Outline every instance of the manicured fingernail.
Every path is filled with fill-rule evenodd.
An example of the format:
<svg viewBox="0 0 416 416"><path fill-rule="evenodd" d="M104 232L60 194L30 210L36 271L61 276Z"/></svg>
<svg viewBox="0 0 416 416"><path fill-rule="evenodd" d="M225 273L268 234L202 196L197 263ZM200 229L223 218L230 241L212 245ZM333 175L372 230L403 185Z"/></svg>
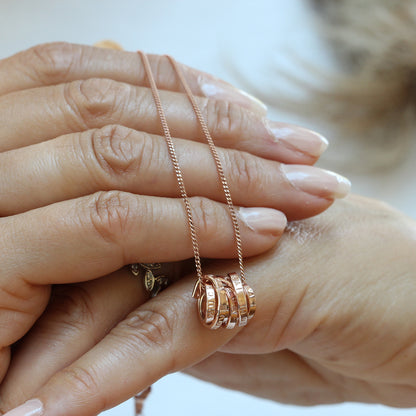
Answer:
<svg viewBox="0 0 416 416"><path fill-rule="evenodd" d="M282 171L294 188L318 197L331 198L343 198L349 193L351 186L350 181L346 178L333 172L314 167L301 165L282 165L281 166Z"/></svg>
<svg viewBox="0 0 416 416"><path fill-rule="evenodd" d="M282 212L269 208L250 208L240 207L237 214L244 224L253 231L263 234L281 235L286 227L287 221L285 216Z"/></svg>
<svg viewBox="0 0 416 416"><path fill-rule="evenodd" d="M267 106L260 100L248 93L218 79L210 78L204 75L198 76L198 82L202 92L206 97L238 103L243 106L252 109L259 110L264 113L267 112Z"/></svg>
<svg viewBox="0 0 416 416"><path fill-rule="evenodd" d="M265 119L266 126L273 136L275 141L294 151L305 153L314 157L318 157L325 151L328 146L328 141L325 137L318 133L308 129L283 123L276 122Z"/></svg>
<svg viewBox="0 0 416 416"><path fill-rule="evenodd" d="M43 405L41 401L37 399L33 399L28 401L14 409L6 413L4 416L38 416L42 415L43 411Z"/></svg>

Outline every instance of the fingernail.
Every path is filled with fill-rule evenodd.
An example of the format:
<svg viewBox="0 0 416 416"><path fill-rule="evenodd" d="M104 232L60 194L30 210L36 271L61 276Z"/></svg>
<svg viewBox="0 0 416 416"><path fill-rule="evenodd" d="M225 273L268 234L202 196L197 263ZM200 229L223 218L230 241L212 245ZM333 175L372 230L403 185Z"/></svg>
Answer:
<svg viewBox="0 0 416 416"><path fill-rule="evenodd" d="M118 43L114 41L110 40L104 40L93 43L93 46L102 48L107 49L119 50L123 50L123 47Z"/></svg>
<svg viewBox="0 0 416 416"><path fill-rule="evenodd" d="M210 78L204 75L200 75L198 78L198 83L202 92L206 97L238 103L243 106L255 110L259 110L263 113L267 112L267 106L260 100L250 94L214 77Z"/></svg>
<svg viewBox="0 0 416 416"><path fill-rule="evenodd" d="M253 231L263 234L281 235L286 227L287 221L286 217L282 212L269 208L250 208L240 207L238 211L238 216L247 227Z"/></svg>
<svg viewBox="0 0 416 416"><path fill-rule="evenodd" d="M318 133L308 129L284 123L276 122L265 119L266 126L273 136L275 141L283 145L291 150L307 154L318 158L327 148L329 143L325 137Z"/></svg>
<svg viewBox="0 0 416 416"><path fill-rule="evenodd" d="M348 194L351 188L351 182L346 178L334 172L310 166L298 165L286 165L282 164L281 168L287 179L291 183L293 187L297 189L315 196L327 198L343 198Z"/></svg>
<svg viewBox="0 0 416 416"><path fill-rule="evenodd" d="M14 409L6 413L4 416L38 416L42 415L43 411L43 405L41 401L37 399L33 399L28 401Z"/></svg>

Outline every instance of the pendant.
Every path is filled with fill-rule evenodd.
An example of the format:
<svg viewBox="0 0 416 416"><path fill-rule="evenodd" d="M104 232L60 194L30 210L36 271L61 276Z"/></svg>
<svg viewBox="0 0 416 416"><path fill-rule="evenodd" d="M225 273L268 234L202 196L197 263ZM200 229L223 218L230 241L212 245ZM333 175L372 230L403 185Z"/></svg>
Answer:
<svg viewBox="0 0 416 416"><path fill-rule="evenodd" d="M199 280L195 284L192 296L197 299L198 315L203 325L211 329L217 329L221 327L232 329L237 326L241 327L245 326L254 315L256 310L256 299L253 289L244 282L237 273L230 273L226 276L210 275L205 275Z"/></svg>

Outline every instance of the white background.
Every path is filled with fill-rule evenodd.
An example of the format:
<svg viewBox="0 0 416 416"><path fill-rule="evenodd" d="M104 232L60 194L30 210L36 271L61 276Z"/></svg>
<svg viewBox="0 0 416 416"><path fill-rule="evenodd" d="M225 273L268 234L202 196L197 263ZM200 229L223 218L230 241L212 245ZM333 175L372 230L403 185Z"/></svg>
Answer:
<svg viewBox="0 0 416 416"><path fill-rule="evenodd" d="M276 66L294 71L300 62L294 63L294 54L323 67L332 65L324 46L319 40L304 0L255 0L210 0L205 2L188 0L117 0L76 0L68 1L46 0L0 0L0 59L37 43L61 40L90 44L103 39L112 39L121 43L126 49L133 50L141 49L153 53L170 53L180 61L215 74L241 86L251 84L261 89L271 81L271 69ZM293 416L365 415L374 416L416 415L416 410L401 410L373 405L348 404L307 408L281 405L218 388L183 375L175 374L167 377L156 384L146 406L146 415L191 415L210 416L214 413L219 416L246 414ZM416 218L416 187L413 183L416 145L406 160L397 170L382 173L361 175L354 171L354 163L341 172L352 178L354 192L376 197L392 204ZM131 415L132 403L128 402L108 412L109 415ZM281 114L275 113L276 117L283 118ZM207 404L206 398L211 398Z"/></svg>

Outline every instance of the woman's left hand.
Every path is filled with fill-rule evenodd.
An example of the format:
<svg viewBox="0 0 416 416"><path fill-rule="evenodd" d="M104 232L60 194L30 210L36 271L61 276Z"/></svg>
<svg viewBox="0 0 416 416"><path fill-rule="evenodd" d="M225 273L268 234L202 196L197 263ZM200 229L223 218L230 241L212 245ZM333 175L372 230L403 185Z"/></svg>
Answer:
<svg viewBox="0 0 416 416"><path fill-rule="evenodd" d="M191 251L181 204L173 190L176 185L163 138L156 135L160 129L150 92L146 86L138 55L120 51L107 51L79 45L51 44L36 47L0 62L0 212L2 268L0 278L0 379L7 375L1 386L0 408L4 411L31 394L62 368L70 375L72 363L94 347L117 324L132 328L138 322L128 318L123 325L118 323L144 300L137 281L123 271L98 279L126 264L137 261L173 261L190 257ZM326 209L338 195L346 195L348 184L342 178L314 167L296 164L313 164L324 149L325 143L318 135L300 128L267 121L262 107L231 86L190 68L183 68L217 142L228 149L219 149L235 203L244 207L262 206L282 210L291 219L314 215ZM167 110L168 121L171 126L190 196L208 197L209 206L219 207L224 198L217 181L216 171L206 146L195 142L203 140L186 96L180 92L164 59L150 56ZM241 224L245 255L255 255L272 246L280 237L285 221L258 221L260 211L250 211L251 220ZM216 258L232 257L235 253L233 234L224 249L224 238L217 241L201 233L201 255ZM227 228L216 219L229 220L228 212L221 208L222 215L199 215L201 230L221 230L222 238ZM47 306L51 284L72 283L95 279L88 283L55 287L47 312L23 340L21 340ZM159 323L150 321L143 336L152 338ZM88 330L82 340L73 335L86 326L86 322L93 323L93 331ZM212 92L206 85L219 87L217 99L202 96ZM34 364L35 351L49 351L47 358L41 358ZM255 233L262 224L268 230L273 226L272 233ZM124 279L128 281L129 303L121 283ZM23 381L19 375L22 366L26 369ZM82 385L82 375L71 374L76 378ZM168 215L179 212L175 222ZM120 289L111 286L110 282L120 285ZM146 238L136 238L142 231ZM9 367L11 343L12 359Z"/></svg>

